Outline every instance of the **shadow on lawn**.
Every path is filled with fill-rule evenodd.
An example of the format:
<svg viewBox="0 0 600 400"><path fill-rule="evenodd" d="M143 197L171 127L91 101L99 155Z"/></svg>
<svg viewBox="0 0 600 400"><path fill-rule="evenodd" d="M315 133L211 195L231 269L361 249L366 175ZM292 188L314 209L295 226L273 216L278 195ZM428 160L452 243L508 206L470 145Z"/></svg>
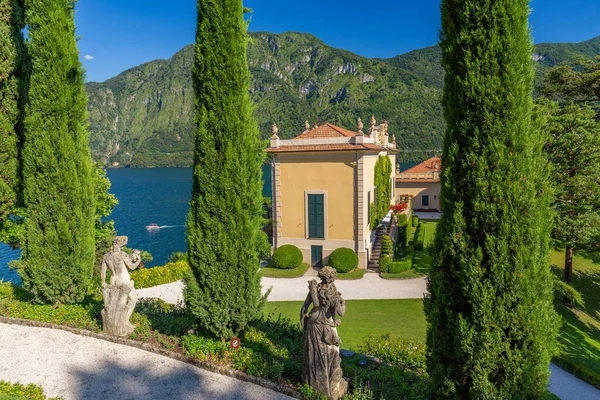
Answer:
<svg viewBox="0 0 600 400"><path fill-rule="evenodd" d="M585 302L585 312L596 319L599 325L600 323L600 266L598 269L578 270L574 270L573 285L577 290L581 292Z"/></svg>
<svg viewBox="0 0 600 400"><path fill-rule="evenodd" d="M573 276L573 286L581 293L586 305L580 309L570 309L565 306L560 295L555 299L555 308L564 319L564 324L560 330L560 342L564 347L564 357L578 364L583 365L596 373L600 374L600 350L597 346L600 336L600 268L588 268L584 269L575 269ZM562 277L563 268L555 268L554 271ZM596 345L590 341L596 340Z"/></svg>
<svg viewBox="0 0 600 400"><path fill-rule="evenodd" d="M600 338L600 330L597 325L584 322L582 317L576 315L582 311L571 310L564 306L561 301L557 300L556 304L556 308L564 319L564 324L560 330L560 342L563 347L563 356L600 374L600 349L588 342L590 338Z"/></svg>

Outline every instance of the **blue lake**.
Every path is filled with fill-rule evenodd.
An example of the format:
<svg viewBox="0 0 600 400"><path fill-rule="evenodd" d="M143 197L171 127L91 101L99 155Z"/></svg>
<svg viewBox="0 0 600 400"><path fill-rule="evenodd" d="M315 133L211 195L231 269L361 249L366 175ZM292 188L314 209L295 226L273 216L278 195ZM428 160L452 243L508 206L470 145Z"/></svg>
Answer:
<svg viewBox="0 0 600 400"><path fill-rule="evenodd" d="M155 259L145 265L149 267L165 264L173 252L187 250L186 233L185 225L191 196L192 168L124 169L108 169L107 174L112 184L110 191L120 200L110 217L114 220L118 235L124 235L129 237L128 247L149 251ZM21 281L17 272L8 268L8 263L21 255L19 250L14 251L4 244L0 244L0 279L9 280L17 284ZM265 182L263 189L263 195L270 197L271 180L270 169L266 164L263 171ZM144 228L153 222L162 227L156 231L149 231Z"/></svg>

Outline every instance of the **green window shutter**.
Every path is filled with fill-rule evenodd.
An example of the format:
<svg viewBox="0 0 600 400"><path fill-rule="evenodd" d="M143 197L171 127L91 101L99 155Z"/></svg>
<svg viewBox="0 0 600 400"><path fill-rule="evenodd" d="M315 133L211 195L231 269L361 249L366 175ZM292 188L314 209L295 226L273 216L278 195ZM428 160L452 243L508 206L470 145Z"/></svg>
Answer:
<svg viewBox="0 0 600 400"><path fill-rule="evenodd" d="M309 238L324 238L324 195L320 194L308 194L308 214L309 234Z"/></svg>

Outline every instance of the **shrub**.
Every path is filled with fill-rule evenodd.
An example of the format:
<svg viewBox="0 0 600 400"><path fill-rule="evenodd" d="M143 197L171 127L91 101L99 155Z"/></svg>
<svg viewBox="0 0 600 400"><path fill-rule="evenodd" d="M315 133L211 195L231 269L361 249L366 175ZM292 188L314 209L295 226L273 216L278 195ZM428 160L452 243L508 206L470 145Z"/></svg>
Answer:
<svg viewBox="0 0 600 400"><path fill-rule="evenodd" d="M0 399L16 399L39 400L46 400L47 398L44 393L43 389L39 386L32 384L24 385L17 383L12 383L2 380L0 383ZM56 399L61 399L58 397L54 398L50 398L49 400Z"/></svg>
<svg viewBox="0 0 600 400"><path fill-rule="evenodd" d="M175 282L182 279L184 274L189 268L189 264L185 261L178 261L176 262L171 262L163 266L144 269L140 269L133 271L130 275L135 284L135 288L138 289L150 287Z"/></svg>
<svg viewBox="0 0 600 400"><path fill-rule="evenodd" d="M417 215L413 215L412 218L412 227L417 227L419 224L419 217Z"/></svg>
<svg viewBox="0 0 600 400"><path fill-rule="evenodd" d="M365 359L363 356L357 355L352 357L342 359L342 368L345 376L351 376L353 383L357 386L364 386L361 382L366 382L369 391L358 389L359 394L355 395L351 394L350 399L371 400L370 391L373 395L372 399L410 399L421 400L433 398L430 392L430 382L426 372L421 369L409 369L402 367L380 362L370 359Z"/></svg>
<svg viewBox="0 0 600 400"><path fill-rule="evenodd" d="M400 258L402 250L406 245L408 241L408 233L410 232L410 228L408 226L407 221L405 216L399 215L398 218L398 225L397 229L395 246L394 251L394 258Z"/></svg>
<svg viewBox="0 0 600 400"><path fill-rule="evenodd" d="M347 248L339 248L330 253L328 264L333 268L339 273L343 273L348 272L358 267L358 257L356 253L351 249Z"/></svg>
<svg viewBox="0 0 600 400"><path fill-rule="evenodd" d="M390 256L385 255L380 258L380 272L385 273L401 273L410 270L412 267L412 259L410 260L393 261Z"/></svg>
<svg viewBox="0 0 600 400"><path fill-rule="evenodd" d="M419 222L417 229L415 233L415 250L423 250L424 246L425 232L425 225L421 222L420 224Z"/></svg>
<svg viewBox="0 0 600 400"><path fill-rule="evenodd" d="M390 333L379 335L368 335L358 347L359 352L367 354L392 365L412 369L416 368L423 369L426 367L426 351L425 344L417 340L399 337L393 337Z"/></svg>
<svg viewBox="0 0 600 400"><path fill-rule="evenodd" d="M406 202L402 202L404 203L399 203L395 205L391 205L390 208L393 211L397 213L399 213L403 211L408 208L408 203Z"/></svg>
<svg viewBox="0 0 600 400"><path fill-rule="evenodd" d="M187 252L182 252L178 251L172 253L169 258L169 262L188 261L188 259Z"/></svg>
<svg viewBox="0 0 600 400"><path fill-rule="evenodd" d="M286 269L291 269L299 267L302 263L303 259L303 255L299 248L293 245L288 244L277 248L273 255L273 265L275 268Z"/></svg>
<svg viewBox="0 0 600 400"><path fill-rule="evenodd" d="M387 235L383 235L381 238L381 254L391 254L392 252L392 243L391 238Z"/></svg>

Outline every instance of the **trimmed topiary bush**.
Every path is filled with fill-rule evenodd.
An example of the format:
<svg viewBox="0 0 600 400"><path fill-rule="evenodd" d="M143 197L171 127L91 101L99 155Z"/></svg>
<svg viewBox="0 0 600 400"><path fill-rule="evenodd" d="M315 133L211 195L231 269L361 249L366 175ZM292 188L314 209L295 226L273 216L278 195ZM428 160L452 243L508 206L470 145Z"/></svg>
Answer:
<svg viewBox="0 0 600 400"><path fill-rule="evenodd" d="M417 227L419 224L419 217L417 215L413 215L412 218L412 227Z"/></svg>
<svg viewBox="0 0 600 400"><path fill-rule="evenodd" d="M391 254L392 252L392 243L391 238L387 235L383 235L381 238L381 254Z"/></svg>
<svg viewBox="0 0 600 400"><path fill-rule="evenodd" d="M293 269L298 267L302 264L303 256L299 248L293 245L284 245L277 248L273 255L273 267L281 269Z"/></svg>
<svg viewBox="0 0 600 400"><path fill-rule="evenodd" d="M412 267L412 258L408 260L403 259L399 261L393 261L389 255L383 255L380 259L379 264L381 273L401 273L410 270Z"/></svg>
<svg viewBox="0 0 600 400"><path fill-rule="evenodd" d="M345 273L350 271L358 267L358 257L356 253L351 249L347 248L338 248L330 254L328 263L330 267L334 268L338 273Z"/></svg>
<svg viewBox="0 0 600 400"><path fill-rule="evenodd" d="M425 225L421 222L420 224L419 222L417 229L415 233L415 250L423 250L424 246L425 232Z"/></svg>

